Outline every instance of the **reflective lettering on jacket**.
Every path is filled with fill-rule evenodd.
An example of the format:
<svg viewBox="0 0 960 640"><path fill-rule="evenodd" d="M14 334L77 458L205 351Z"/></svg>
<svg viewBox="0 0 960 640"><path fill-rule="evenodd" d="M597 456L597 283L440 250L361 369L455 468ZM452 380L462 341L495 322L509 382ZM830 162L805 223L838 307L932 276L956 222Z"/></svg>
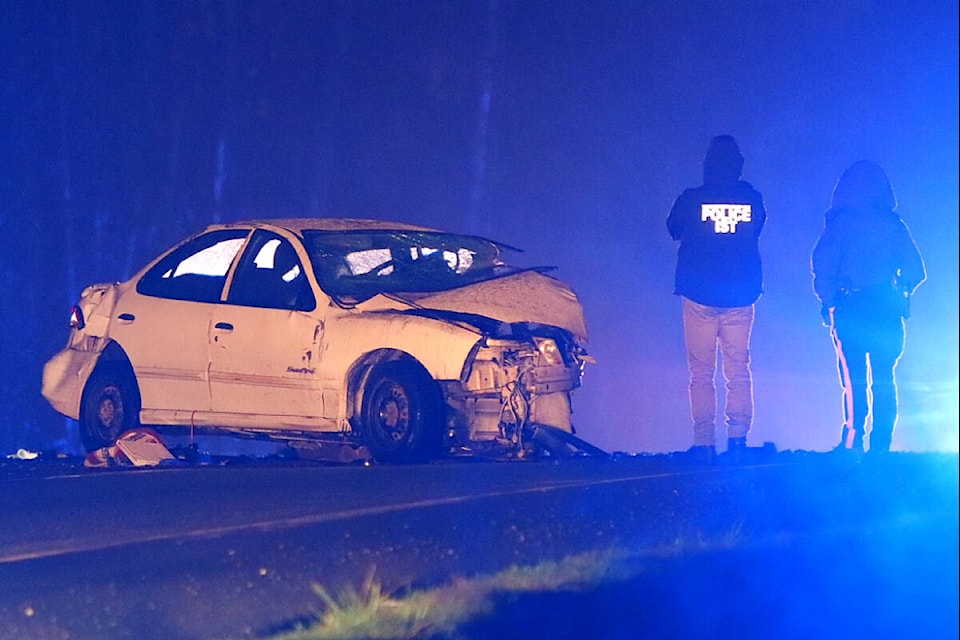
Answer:
<svg viewBox="0 0 960 640"><path fill-rule="evenodd" d="M702 222L712 221L714 224L714 232L720 234L735 233L738 222L751 222L751 204L701 204L701 218Z"/></svg>

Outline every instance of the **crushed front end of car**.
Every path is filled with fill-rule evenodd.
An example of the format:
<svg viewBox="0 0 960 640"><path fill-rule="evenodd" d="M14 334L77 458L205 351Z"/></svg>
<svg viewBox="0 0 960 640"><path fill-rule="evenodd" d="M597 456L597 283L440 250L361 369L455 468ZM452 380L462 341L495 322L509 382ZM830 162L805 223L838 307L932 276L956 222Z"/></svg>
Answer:
<svg viewBox="0 0 960 640"><path fill-rule="evenodd" d="M589 359L582 347L566 332L533 323L514 323L509 326L511 337L499 338L485 335L467 361L461 380L443 382L448 411L446 427L451 446L464 451L513 451L522 456L527 454L535 444L534 435L545 426L571 434L576 433L571 418L571 393L581 385L584 366Z"/></svg>
<svg viewBox="0 0 960 640"><path fill-rule="evenodd" d="M475 344L460 365L457 379L431 372L441 389L445 407L444 427L447 452L504 453L523 457L543 446L557 450L577 443L572 418L571 393L581 385L585 365L594 361L586 352L587 332L581 303L569 285L545 273L552 268L517 268L500 261L502 245L481 238L442 233L405 231L347 235L306 234L321 285L342 307L362 311L371 306L381 308L380 295L409 308L383 310L445 322L476 334ZM415 357L430 350L430 345L408 346ZM421 362L435 361L436 354L418 357Z"/></svg>

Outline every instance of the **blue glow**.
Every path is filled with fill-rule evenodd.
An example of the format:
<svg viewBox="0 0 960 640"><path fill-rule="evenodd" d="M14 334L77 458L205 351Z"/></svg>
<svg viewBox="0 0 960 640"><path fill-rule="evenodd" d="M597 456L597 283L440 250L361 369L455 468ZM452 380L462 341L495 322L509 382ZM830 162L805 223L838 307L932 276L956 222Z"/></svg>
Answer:
<svg viewBox="0 0 960 640"><path fill-rule="evenodd" d="M766 290L758 305L752 344L757 413L749 443L773 442L781 449L826 450L836 444L841 420L835 358L812 291L808 262L836 179L851 162L868 157L886 169L930 275L915 297L898 376L901 410L893 448L914 451L958 451L958 245L959 20L956 0L934 0L922 4L852 0L792 2L466 2L449 12L438 2L299 3L289 12L257 0L227 11L218 3L162 3L134 0L124 12L89 11L78 3L0 3L0 89L5 155L0 180L0 285L16 294L15 314L0 314L0 328L6 336L29 335L0 351L0 391L9 405L0 422L0 442L16 450L25 438L60 441L65 426L37 394L37 372L64 340L63 316L84 285L119 280L177 240L211 222L291 215L374 217L484 235L523 249L530 264L553 265L583 300L595 358L573 400L577 435L609 451L652 452L683 450L692 442L679 300L671 294L675 249L664 228L669 206L682 189L699 184L706 143L719 132L735 136L745 157L743 176L763 193L769 216L761 241Z"/></svg>

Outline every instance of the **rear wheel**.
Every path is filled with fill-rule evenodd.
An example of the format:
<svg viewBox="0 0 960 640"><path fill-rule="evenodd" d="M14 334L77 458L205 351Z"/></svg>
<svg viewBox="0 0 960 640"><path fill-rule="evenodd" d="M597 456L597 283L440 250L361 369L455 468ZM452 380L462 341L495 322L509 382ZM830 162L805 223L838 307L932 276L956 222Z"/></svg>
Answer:
<svg viewBox="0 0 960 640"><path fill-rule="evenodd" d="M438 455L442 439L440 403L439 394L433 381L422 369L410 364L399 362L389 362L377 366L371 374L364 391L360 429L363 441L373 457L380 462L401 463L428 461Z"/></svg>
<svg viewBox="0 0 960 640"><path fill-rule="evenodd" d="M80 408L80 434L86 451L93 451L113 444L121 434L137 426L140 407L140 403L135 381L131 372L122 366L108 364L97 368L91 376L85 388Z"/></svg>

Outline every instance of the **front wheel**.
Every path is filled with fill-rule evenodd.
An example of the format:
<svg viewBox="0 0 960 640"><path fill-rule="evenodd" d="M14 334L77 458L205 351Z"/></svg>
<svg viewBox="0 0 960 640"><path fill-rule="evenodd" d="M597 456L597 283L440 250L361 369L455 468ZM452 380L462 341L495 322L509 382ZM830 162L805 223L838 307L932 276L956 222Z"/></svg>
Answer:
<svg viewBox="0 0 960 640"><path fill-rule="evenodd" d="M88 381L83 394L80 411L80 434L85 449L89 452L112 445L121 434L137 426L139 417L140 403L135 381L132 374L121 366L107 365L95 370Z"/></svg>
<svg viewBox="0 0 960 640"><path fill-rule="evenodd" d="M423 462L438 456L442 439L441 418L439 395L434 382L424 371L410 364L399 362L389 362L377 366L371 374L364 390L360 429L363 441L374 458L381 462L400 463Z"/></svg>

